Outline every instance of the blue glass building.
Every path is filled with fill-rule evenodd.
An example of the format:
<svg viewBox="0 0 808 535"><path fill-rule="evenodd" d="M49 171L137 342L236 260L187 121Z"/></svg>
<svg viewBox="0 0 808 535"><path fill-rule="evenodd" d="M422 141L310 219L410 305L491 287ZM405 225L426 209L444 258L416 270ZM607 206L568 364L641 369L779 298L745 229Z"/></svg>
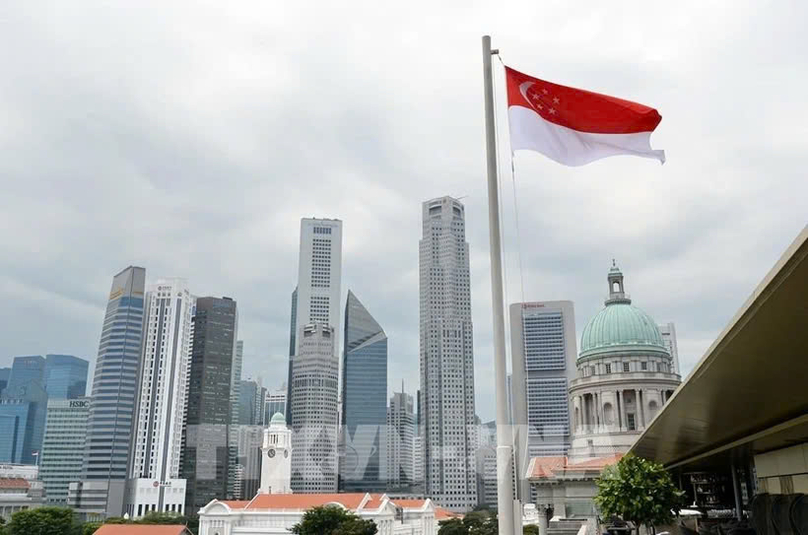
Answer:
<svg viewBox="0 0 808 535"><path fill-rule="evenodd" d="M36 383L44 388L44 383L46 360L41 356L22 356L14 357L6 389L10 392L28 384L32 382Z"/></svg>
<svg viewBox="0 0 808 535"><path fill-rule="evenodd" d="M47 410L47 396L44 390L36 381L30 381L25 384L7 388L3 396L0 400L0 463L36 464L41 447Z"/></svg>
<svg viewBox="0 0 808 535"><path fill-rule="evenodd" d="M387 405L387 336L382 328L353 293L349 291L345 310L342 409L339 486L341 491L377 491L385 489L386 481L380 463L386 450L385 433Z"/></svg>
<svg viewBox="0 0 808 535"><path fill-rule="evenodd" d="M75 399L86 395L86 390L89 361L70 355L62 355L50 354L46 356L45 375L45 389L50 399Z"/></svg>
<svg viewBox="0 0 808 535"><path fill-rule="evenodd" d="M83 470L84 478L88 480L126 480L130 441L132 437L143 331L145 268L130 266L114 277L109 297L102 329L92 388L92 404L89 411Z"/></svg>
<svg viewBox="0 0 808 535"><path fill-rule="evenodd" d="M10 376L11 368L5 367L0 369L0 396L6 387Z"/></svg>

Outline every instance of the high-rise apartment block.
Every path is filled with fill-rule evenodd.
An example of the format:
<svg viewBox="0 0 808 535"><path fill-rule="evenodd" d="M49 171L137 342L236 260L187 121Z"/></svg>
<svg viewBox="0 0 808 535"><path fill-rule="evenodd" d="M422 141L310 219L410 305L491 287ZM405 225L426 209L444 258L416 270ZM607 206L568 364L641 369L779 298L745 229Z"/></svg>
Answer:
<svg viewBox="0 0 808 535"><path fill-rule="evenodd" d="M238 322L237 303L231 298L201 297L196 300L195 314L193 318L193 339L191 349L185 441L181 477L186 480L186 510L191 511L197 510L216 498L228 497L229 442L232 412L230 406L233 370L237 349L241 344L237 340Z"/></svg>
<svg viewBox="0 0 808 535"><path fill-rule="evenodd" d="M457 511L468 511L477 504L476 447L473 340L470 289L469 248L465 238L465 209L463 204L451 197L443 197L424 202L422 206L423 233L420 242L420 358L421 408L423 415L419 421L424 439L425 492L441 506Z"/></svg>
<svg viewBox="0 0 808 535"><path fill-rule="evenodd" d="M334 354L335 332L332 327L319 324L310 324L303 327L298 334L297 352L292 361L292 383L289 404L292 416L291 426L293 431L291 460L292 478L292 490L299 493L328 493L337 491L337 451L339 360Z"/></svg>
<svg viewBox="0 0 808 535"><path fill-rule="evenodd" d="M146 315L143 352L130 477L127 483L127 511L131 517L138 518L149 512L184 512L186 480L179 478L181 453L187 406L192 324L195 301L183 279L160 279L148 289L146 300Z"/></svg>
<svg viewBox="0 0 808 535"><path fill-rule="evenodd" d="M353 292L349 291L345 308L344 355L342 370L341 458L339 486L341 491L352 492L384 491L387 483L380 470L384 460L386 435L385 431L387 407L387 366L388 354L387 337L383 329L359 300Z"/></svg>
<svg viewBox="0 0 808 535"><path fill-rule="evenodd" d="M390 399L387 411L386 442L386 460L385 464L387 485L390 490L399 489L410 490L414 480L414 446L415 418L413 397L403 391L403 384L401 392L394 393Z"/></svg>
<svg viewBox="0 0 808 535"><path fill-rule="evenodd" d="M86 442L86 430L91 400L81 397L72 399L62 399L54 398L48 400L47 416L40 462L39 477L44 483L47 504L63 506L67 504L68 488L71 482L81 481L82 476L83 460Z"/></svg>
<svg viewBox="0 0 808 535"><path fill-rule="evenodd" d="M139 363L141 358L143 327L145 276L145 268L130 266L116 275L113 279L102 328L92 387L92 403L89 409L83 466L83 481L71 483L68 492L68 505L74 509L85 519L103 516L122 516L124 493L137 396Z"/></svg>

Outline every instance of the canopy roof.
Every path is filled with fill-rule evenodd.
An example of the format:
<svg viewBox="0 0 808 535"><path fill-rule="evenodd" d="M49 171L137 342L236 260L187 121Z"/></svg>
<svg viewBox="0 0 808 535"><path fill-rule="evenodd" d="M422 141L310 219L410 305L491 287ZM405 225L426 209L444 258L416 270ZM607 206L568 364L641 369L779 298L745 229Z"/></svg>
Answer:
<svg viewBox="0 0 808 535"><path fill-rule="evenodd" d="M747 460L754 454L808 441L808 398L806 382L808 375L808 227L807 225L754 291L686 379L632 447L633 453L662 463L669 467L725 464L730 459Z"/></svg>

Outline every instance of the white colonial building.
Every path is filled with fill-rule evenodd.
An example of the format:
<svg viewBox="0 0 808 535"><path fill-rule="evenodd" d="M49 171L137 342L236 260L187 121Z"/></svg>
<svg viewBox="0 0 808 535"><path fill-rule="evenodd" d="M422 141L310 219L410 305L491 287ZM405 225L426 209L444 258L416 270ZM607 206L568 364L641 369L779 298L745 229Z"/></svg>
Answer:
<svg viewBox="0 0 808 535"><path fill-rule="evenodd" d="M253 535L288 534L293 525L301 521L307 509L319 506L336 506L352 512L361 518L373 520L377 525L379 535L437 535L438 521L453 515L433 505L430 499L393 500L385 494L355 493L329 494L290 494L291 471L289 462L291 446L290 433L284 423L282 415L276 414L264 435L262 462L262 476L259 493L250 501L213 500L199 511L199 535Z"/></svg>

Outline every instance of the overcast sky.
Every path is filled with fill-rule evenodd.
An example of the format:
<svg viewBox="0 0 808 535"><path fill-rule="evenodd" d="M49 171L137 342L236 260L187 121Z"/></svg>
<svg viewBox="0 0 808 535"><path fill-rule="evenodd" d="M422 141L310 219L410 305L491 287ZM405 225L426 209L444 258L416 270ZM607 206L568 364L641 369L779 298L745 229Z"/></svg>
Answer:
<svg viewBox="0 0 808 535"><path fill-rule="evenodd" d="M480 36L489 32L507 65L542 78L656 106L663 117L651 144L667 151L667 164L624 156L567 169L535 153L521 152L515 156L518 233L514 211L514 185L508 172L503 189L508 301L570 299L575 302L577 332L602 307L610 259L617 258L633 301L660 322L676 322L683 372L688 372L808 219L808 69L805 2L647 3L527 2L253 2L4 2L0 9L0 317L0 366L19 354L69 353L94 360L112 275L131 264L147 267L147 278L182 276L197 295L228 295L239 301L241 338L245 341L245 375L262 376L266 386L277 387L286 378L290 294L296 283L299 218L317 216L344 220L343 295L351 288L389 335L389 387L414 392L418 381L418 246L422 200L449 194L464 198L471 255L477 406L483 421L494 417L493 378ZM496 70L504 170L509 168L502 68Z"/></svg>

